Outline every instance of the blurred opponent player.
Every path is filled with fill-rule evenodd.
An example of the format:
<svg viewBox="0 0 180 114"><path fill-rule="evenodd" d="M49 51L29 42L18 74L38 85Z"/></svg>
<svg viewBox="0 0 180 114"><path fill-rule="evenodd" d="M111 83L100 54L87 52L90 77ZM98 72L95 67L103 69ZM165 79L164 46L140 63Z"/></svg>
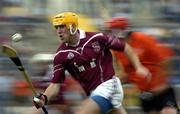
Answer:
<svg viewBox="0 0 180 114"><path fill-rule="evenodd" d="M177 114L177 104L175 98L175 94L172 87L168 84L168 76L167 78L168 73L169 61L170 57L172 57L174 53L171 49L160 43L153 37L144 33L140 32L130 31L128 27L129 27L129 23L127 19L122 17L117 17L111 19L107 21L106 26L110 29L110 33L116 36L117 37L124 37L126 42L134 49L140 59L141 63L147 68L148 68L152 75L150 80L143 76L136 73L136 71L131 63L125 55L124 53L115 51L113 53L119 64L122 71L121 73L126 77L121 79L126 79L126 81L133 83L139 88L142 93L141 92L140 98L142 102L142 106L143 110L149 114Z"/></svg>

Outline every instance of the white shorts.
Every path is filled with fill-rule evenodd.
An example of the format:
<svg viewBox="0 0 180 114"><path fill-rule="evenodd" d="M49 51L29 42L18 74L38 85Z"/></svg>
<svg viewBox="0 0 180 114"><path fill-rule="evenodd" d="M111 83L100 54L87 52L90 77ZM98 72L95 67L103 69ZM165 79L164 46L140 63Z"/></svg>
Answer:
<svg viewBox="0 0 180 114"><path fill-rule="evenodd" d="M123 95L124 95L122 86L120 81L118 77L114 76L113 77L113 78L104 82L97 87L91 94L90 97L95 96L100 96L108 100L112 103L113 107L114 108L118 108L122 105Z"/></svg>

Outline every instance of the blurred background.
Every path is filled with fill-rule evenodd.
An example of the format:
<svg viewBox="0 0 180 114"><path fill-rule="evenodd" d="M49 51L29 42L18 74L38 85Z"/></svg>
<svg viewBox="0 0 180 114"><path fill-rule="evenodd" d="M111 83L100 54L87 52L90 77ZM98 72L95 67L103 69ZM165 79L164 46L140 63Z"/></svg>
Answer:
<svg viewBox="0 0 180 114"><path fill-rule="evenodd" d="M176 91L178 104L180 104L180 44L180 0L0 0L0 43L10 45L16 49L29 75L38 91L41 92L47 85L51 77L51 71L53 56L59 43L58 38L51 23L51 17L55 14L66 11L72 11L77 12L80 16L80 28L89 31L100 31L104 30L104 22L108 19L112 17L122 16L128 18L132 24L133 29L145 32L154 36L175 50L176 54L172 59L173 64L173 68L171 72L171 78L169 78L170 83L172 84ZM4 54L0 53L0 114L25 114L27 110L33 105L31 100L33 96L22 76L15 66ZM143 114L139 105L139 101L137 97L138 91L133 85L129 84L123 85L125 92L125 96L124 105L129 113L138 114ZM63 98L59 101L60 107L56 106L48 109L55 114L62 114L70 108L63 104L67 103L67 99L78 101L82 100L83 96L80 89L77 87L72 95L69 90L73 88L62 85L66 90L58 96ZM20 33L23 35L23 39L18 42L12 42L11 36L16 33ZM67 83L71 83L78 85L77 83L68 81L72 79L68 79ZM70 104L72 109L75 104Z"/></svg>

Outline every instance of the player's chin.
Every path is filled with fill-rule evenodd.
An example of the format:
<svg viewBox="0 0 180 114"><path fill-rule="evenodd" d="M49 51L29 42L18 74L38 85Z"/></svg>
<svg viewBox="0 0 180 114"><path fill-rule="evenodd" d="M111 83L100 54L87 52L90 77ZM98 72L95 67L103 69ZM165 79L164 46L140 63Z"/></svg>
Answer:
<svg viewBox="0 0 180 114"><path fill-rule="evenodd" d="M64 40L64 37L63 36L59 36L60 40Z"/></svg>
<svg viewBox="0 0 180 114"><path fill-rule="evenodd" d="M66 42L64 40L60 39L60 42Z"/></svg>
<svg viewBox="0 0 180 114"><path fill-rule="evenodd" d="M66 40L64 38L60 38L60 42L62 42L66 43Z"/></svg>

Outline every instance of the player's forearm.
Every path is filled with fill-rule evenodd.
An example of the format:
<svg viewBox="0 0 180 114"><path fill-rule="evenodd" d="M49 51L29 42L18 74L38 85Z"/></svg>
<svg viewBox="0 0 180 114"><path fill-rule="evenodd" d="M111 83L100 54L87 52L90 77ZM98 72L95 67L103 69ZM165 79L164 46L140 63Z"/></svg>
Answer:
<svg viewBox="0 0 180 114"><path fill-rule="evenodd" d="M125 49L126 50L124 50L126 55L128 58L132 63L136 69L137 69L143 65L141 64L139 59L135 52L133 51L132 47L127 44L126 43Z"/></svg>
<svg viewBox="0 0 180 114"><path fill-rule="evenodd" d="M43 94L47 96L48 100L52 98L52 97L57 95L59 91L60 87L60 84L57 84L51 83Z"/></svg>

